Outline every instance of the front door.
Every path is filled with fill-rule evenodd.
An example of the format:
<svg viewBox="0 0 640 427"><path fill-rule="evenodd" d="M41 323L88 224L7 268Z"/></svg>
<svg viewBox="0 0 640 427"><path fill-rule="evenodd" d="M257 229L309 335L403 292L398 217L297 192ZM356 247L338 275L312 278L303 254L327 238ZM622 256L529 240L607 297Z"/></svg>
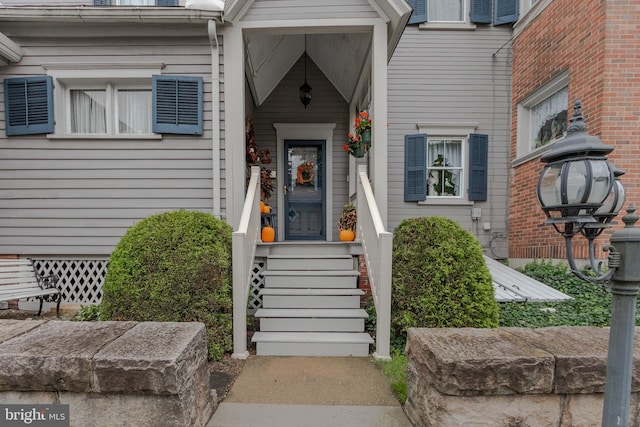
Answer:
<svg viewBox="0 0 640 427"><path fill-rule="evenodd" d="M325 185L325 140L285 140L285 152L287 157L284 198L285 234L285 240L326 240L325 219L325 200L326 196Z"/></svg>

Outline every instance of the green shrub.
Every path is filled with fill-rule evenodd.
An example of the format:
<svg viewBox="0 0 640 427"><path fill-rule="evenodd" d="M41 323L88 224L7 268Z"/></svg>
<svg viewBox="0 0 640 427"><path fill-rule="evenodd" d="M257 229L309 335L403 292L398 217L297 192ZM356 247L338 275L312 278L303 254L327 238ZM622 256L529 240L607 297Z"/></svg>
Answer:
<svg viewBox="0 0 640 427"><path fill-rule="evenodd" d="M194 321L206 324L208 353L211 359L218 359L232 347L231 250L231 229L228 224L206 213L181 210L163 213L146 218L130 228L122 238L111 255L103 289L103 297L100 316L102 320L169 321Z"/></svg>
<svg viewBox="0 0 640 427"><path fill-rule="evenodd" d="M462 229L455 221L438 217L424 217L404 220L394 232L393 246L392 301L391 321L393 334L406 337L407 327L479 327L486 328L498 326L498 307L494 298L491 277L485 264L479 243L472 234Z"/></svg>
<svg viewBox="0 0 640 427"><path fill-rule="evenodd" d="M98 303L98 305L87 305L89 306L81 305L80 311L75 315L75 320L80 321L95 321L99 320L100 316L100 311L101 307Z"/></svg>
<svg viewBox="0 0 640 427"><path fill-rule="evenodd" d="M526 302L508 302L500 303L500 326L531 327L564 326L609 326L611 315L611 294L599 285L581 280L570 272L566 264L553 264L549 261L534 261L517 270L574 298L573 300L554 302ZM640 325L638 318L635 322Z"/></svg>

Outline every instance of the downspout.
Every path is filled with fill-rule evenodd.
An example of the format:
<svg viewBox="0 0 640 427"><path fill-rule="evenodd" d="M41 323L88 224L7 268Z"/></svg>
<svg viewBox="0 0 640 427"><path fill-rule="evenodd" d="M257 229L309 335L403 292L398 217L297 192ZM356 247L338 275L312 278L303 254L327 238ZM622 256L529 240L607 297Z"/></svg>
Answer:
<svg viewBox="0 0 640 427"><path fill-rule="evenodd" d="M211 91L212 101L212 122L211 126L212 138L212 177L213 183L212 187L213 205L213 215L219 218L221 217L221 201L220 146L220 78L219 47L217 37L216 21L212 20L208 20L208 32L211 48L211 81L212 87Z"/></svg>

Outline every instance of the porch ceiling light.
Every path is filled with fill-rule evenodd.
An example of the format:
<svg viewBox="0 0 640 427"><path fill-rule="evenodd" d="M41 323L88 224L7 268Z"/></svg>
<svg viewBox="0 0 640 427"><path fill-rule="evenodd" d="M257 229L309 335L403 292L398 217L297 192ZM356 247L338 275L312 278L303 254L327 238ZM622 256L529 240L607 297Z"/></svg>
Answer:
<svg viewBox="0 0 640 427"><path fill-rule="evenodd" d="M307 62L306 39L306 33L305 36L305 40L304 47L305 45L304 55L304 59L305 79L304 84L300 86L300 100L306 109L311 101L312 94L312 90L311 86L307 82Z"/></svg>

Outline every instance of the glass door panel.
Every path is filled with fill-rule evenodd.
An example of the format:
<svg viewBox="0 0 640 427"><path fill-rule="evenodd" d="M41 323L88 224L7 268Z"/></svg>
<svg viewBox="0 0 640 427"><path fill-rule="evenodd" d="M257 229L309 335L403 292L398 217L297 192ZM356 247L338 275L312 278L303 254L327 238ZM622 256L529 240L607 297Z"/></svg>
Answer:
<svg viewBox="0 0 640 427"><path fill-rule="evenodd" d="M322 240L326 239L325 219L324 141L313 141L285 140L285 150L287 157L286 189L284 194L285 204L285 240Z"/></svg>

